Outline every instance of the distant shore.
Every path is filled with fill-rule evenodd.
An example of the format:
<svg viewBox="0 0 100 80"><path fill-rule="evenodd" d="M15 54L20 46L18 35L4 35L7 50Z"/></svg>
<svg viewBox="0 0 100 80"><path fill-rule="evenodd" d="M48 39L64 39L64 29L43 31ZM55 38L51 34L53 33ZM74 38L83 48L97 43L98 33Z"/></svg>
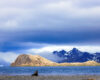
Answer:
<svg viewBox="0 0 100 80"><path fill-rule="evenodd" d="M0 80L100 80L100 76L98 75L99 76L95 75L89 75L91 76L87 75L82 75L84 76L39 76L37 77L33 76L35 77L29 76L0 76Z"/></svg>
<svg viewBox="0 0 100 80"><path fill-rule="evenodd" d="M100 66L100 63L98 63L95 61L90 61L79 63L81 62L69 63L57 63L49 60L45 58L38 55L37 55L24 54L20 55L19 55L16 60L12 63L11 62L11 66L15 67L13 66L17 67L15 66L24 66L22 67L27 66Z"/></svg>

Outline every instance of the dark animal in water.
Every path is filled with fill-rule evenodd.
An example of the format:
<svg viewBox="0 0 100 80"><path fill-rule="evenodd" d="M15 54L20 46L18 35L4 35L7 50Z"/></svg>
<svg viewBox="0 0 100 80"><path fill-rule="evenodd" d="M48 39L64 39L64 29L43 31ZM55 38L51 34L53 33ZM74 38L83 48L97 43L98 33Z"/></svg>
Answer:
<svg viewBox="0 0 100 80"><path fill-rule="evenodd" d="M36 71L31 75L34 76L38 76L38 71Z"/></svg>

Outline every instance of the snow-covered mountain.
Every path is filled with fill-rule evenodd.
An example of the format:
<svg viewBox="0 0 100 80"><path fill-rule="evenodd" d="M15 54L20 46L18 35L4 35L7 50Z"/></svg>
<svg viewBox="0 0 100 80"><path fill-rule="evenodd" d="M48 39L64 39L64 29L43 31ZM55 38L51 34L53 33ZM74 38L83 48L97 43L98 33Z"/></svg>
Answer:
<svg viewBox="0 0 100 80"><path fill-rule="evenodd" d="M53 54L61 58L64 58L61 60L57 62L63 63L61 62L84 62L93 60L97 62L100 62L100 53L96 53L92 54L88 52L83 52L77 49L78 48L73 48L72 50L68 51L68 52L64 50L58 51L54 51Z"/></svg>

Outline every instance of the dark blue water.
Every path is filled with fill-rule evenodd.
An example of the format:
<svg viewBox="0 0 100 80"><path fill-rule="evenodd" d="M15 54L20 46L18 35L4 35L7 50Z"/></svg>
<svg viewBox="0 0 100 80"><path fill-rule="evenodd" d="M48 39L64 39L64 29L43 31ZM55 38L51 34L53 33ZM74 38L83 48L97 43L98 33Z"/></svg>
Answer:
<svg viewBox="0 0 100 80"><path fill-rule="evenodd" d="M34 71L38 70L39 71L39 75L100 75L100 67L98 66L84 66L86 67L80 66L72 66L74 67L71 66L67 67L69 66L65 67L12 67L8 66L10 67L0 67L0 75L31 75Z"/></svg>

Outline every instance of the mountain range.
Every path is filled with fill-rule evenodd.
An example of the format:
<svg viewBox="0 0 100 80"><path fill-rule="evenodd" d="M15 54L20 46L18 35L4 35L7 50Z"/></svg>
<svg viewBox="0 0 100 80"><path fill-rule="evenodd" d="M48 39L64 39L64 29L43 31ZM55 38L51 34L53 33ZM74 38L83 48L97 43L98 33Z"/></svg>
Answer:
<svg viewBox="0 0 100 80"><path fill-rule="evenodd" d="M91 61L95 61L100 63L100 53L95 53L83 52L77 49L78 48L73 48L72 50L68 51L68 52L64 50L58 51L54 51L53 54L54 55L58 56L59 58L63 58L57 62L60 62L58 63L70 62L68 63L77 62L84 62Z"/></svg>
<svg viewBox="0 0 100 80"><path fill-rule="evenodd" d="M17 58L17 59L10 65L14 67L15 66L100 66L100 63L98 63L94 61L89 61L81 63L76 62L78 63L57 63L49 60L45 58L38 55L37 55L23 54L21 56L20 54Z"/></svg>

